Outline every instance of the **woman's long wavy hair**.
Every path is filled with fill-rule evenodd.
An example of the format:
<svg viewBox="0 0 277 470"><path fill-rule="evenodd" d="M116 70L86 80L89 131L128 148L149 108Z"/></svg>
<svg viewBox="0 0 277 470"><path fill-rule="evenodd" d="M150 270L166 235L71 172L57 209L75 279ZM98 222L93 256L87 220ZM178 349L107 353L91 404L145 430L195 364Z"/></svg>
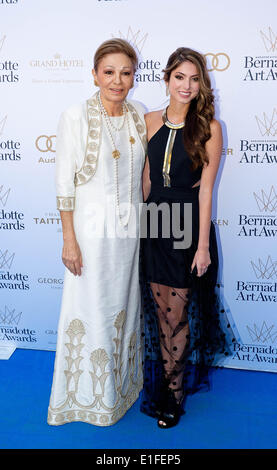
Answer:
<svg viewBox="0 0 277 470"><path fill-rule="evenodd" d="M197 97L191 101L186 118L186 124L184 128L184 142L185 148L189 155L192 161L192 167L194 170L208 163L208 157L204 146L211 136L210 124L214 116L214 97L212 88L206 65L206 60L204 56L198 52L188 48L180 47L170 55L165 69L163 70L165 82L169 82L172 71L185 61L189 61L196 65L199 75L199 79L200 89Z"/></svg>

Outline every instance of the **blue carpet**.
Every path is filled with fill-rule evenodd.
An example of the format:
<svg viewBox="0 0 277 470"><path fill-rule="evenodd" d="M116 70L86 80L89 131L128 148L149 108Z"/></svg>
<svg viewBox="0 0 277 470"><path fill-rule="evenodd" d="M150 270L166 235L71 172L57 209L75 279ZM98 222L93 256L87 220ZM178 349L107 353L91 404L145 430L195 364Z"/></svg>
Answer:
<svg viewBox="0 0 277 470"><path fill-rule="evenodd" d="M139 400L135 404L119 422L111 427L103 428L84 423L73 423L55 427L47 425L46 418L51 386L54 361L54 352L17 349L8 361L0 360L0 397L1 405L0 428L0 449L7 449L277 449L277 430L276 426L277 408L277 374L270 373L225 369L218 369L213 374L211 391L190 396L187 401L185 414L176 428L161 431L157 426L155 420L139 412Z"/></svg>

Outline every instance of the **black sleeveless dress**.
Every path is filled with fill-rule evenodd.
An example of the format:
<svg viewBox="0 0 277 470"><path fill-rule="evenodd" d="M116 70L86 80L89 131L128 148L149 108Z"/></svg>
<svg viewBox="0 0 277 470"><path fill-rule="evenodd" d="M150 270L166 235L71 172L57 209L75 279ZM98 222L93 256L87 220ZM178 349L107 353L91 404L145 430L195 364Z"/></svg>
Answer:
<svg viewBox="0 0 277 470"><path fill-rule="evenodd" d="M204 388L209 389L209 368L220 355L229 355L228 343L235 340L224 309L220 308L218 296L215 291L217 279L218 257L215 228L211 221L209 244L211 263L206 273L200 277L190 271L198 243L199 229L199 186L193 187L201 178L202 168L192 171L192 163L184 147L182 129L173 129L164 124L150 140L148 144L148 155L150 168L151 190L142 215L144 235L141 240L141 283L144 318L144 385L141 402L141 411L155 418L160 399L160 393L165 382L175 393L176 400L185 403L184 397L188 394ZM180 247L180 242L186 241L185 248ZM179 229L176 237L176 223Z"/></svg>

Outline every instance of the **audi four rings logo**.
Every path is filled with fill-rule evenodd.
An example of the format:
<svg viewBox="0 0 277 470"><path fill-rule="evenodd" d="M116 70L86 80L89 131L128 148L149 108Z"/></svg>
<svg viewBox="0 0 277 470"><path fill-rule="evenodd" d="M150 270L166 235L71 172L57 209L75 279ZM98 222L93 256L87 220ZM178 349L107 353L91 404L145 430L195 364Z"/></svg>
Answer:
<svg viewBox="0 0 277 470"><path fill-rule="evenodd" d="M42 135L38 137L37 138L35 142L36 148L41 152L47 152L49 151L54 153L56 151L54 147L55 139L56 139L56 135L46 136L48 135Z"/></svg>
<svg viewBox="0 0 277 470"><path fill-rule="evenodd" d="M211 57L210 62L211 68L206 69L210 72L213 71L224 71L228 69L230 65L230 57L225 53L221 52L216 54L210 53L206 53L205 56L206 58Z"/></svg>

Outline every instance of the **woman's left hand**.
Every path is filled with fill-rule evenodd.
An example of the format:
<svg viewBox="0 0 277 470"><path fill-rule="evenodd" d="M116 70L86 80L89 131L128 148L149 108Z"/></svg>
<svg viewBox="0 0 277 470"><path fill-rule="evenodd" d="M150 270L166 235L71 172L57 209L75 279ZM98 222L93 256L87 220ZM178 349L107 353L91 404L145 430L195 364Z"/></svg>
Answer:
<svg viewBox="0 0 277 470"><path fill-rule="evenodd" d="M208 268L208 267L211 263L209 249L202 248L198 248L195 254L191 268L191 272L193 270L196 265L197 272L197 276L200 277L204 274L205 274Z"/></svg>

